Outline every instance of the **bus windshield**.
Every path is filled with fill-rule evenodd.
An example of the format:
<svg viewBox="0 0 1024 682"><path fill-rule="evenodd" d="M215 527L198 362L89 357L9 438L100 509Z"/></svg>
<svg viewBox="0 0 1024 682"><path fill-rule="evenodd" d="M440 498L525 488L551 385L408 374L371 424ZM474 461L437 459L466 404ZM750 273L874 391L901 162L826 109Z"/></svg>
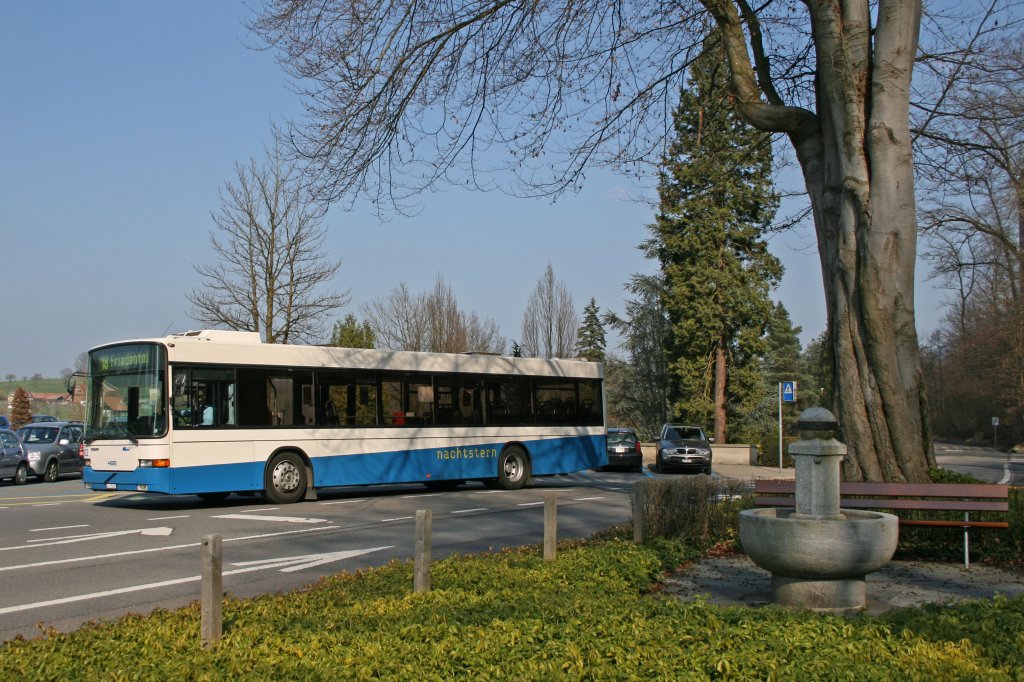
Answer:
<svg viewBox="0 0 1024 682"><path fill-rule="evenodd" d="M85 438L89 440L162 437L167 432L167 392L165 387L166 350L159 344L130 344L96 350L90 353L90 388L88 395Z"/></svg>

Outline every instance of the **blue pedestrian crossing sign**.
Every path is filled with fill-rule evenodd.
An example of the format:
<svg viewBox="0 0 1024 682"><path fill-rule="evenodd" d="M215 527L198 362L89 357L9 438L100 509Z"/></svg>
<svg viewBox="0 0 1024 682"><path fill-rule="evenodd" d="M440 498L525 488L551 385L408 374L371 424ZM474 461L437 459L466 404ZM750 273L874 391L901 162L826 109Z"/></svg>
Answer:
<svg viewBox="0 0 1024 682"><path fill-rule="evenodd" d="M781 384L782 402L796 402L796 381L783 381Z"/></svg>

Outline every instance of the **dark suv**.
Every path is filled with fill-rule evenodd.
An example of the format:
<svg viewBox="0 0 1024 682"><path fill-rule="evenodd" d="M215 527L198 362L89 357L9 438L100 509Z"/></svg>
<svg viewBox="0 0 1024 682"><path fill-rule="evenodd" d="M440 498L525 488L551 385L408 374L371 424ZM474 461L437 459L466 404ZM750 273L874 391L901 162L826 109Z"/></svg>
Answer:
<svg viewBox="0 0 1024 682"><path fill-rule="evenodd" d="M82 469L82 461L78 451L83 432L83 425L77 422L53 421L32 423L22 427L16 432L21 440L28 459L30 472L43 481L52 482L57 481L61 473L80 473Z"/></svg>
<svg viewBox="0 0 1024 682"><path fill-rule="evenodd" d="M696 426L666 424L662 428L657 448L655 470L660 473L671 471L688 471L711 475L712 465L712 452L710 442L700 427Z"/></svg>

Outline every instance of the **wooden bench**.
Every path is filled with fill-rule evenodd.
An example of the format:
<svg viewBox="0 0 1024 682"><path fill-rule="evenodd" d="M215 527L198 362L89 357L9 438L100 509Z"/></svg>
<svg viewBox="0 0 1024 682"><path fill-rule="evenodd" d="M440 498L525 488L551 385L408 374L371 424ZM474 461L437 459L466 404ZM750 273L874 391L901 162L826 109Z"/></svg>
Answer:
<svg viewBox="0 0 1024 682"><path fill-rule="evenodd" d="M930 483L926 484L861 482L840 482L840 508L887 511L897 516L902 526L962 527L964 532L964 564L969 567L969 528L998 528L1007 529L1009 525L1005 515L1008 511L1008 485L992 484ZM754 501L757 506L774 507L795 507L795 480L756 479L754 489ZM899 512L963 511L963 519L927 519L904 517ZM970 520L970 512L992 512L1005 514L1004 520Z"/></svg>

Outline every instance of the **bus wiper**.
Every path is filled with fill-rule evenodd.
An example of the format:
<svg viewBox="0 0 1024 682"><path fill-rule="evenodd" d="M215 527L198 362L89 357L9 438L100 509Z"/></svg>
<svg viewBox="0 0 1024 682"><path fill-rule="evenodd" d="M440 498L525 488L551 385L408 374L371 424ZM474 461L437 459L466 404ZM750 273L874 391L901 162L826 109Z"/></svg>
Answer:
<svg viewBox="0 0 1024 682"><path fill-rule="evenodd" d="M121 432L128 441L137 446L139 442L137 438L125 427L113 425L106 425L95 430L83 439L83 443L87 445L93 443L95 440L113 438L117 432Z"/></svg>

